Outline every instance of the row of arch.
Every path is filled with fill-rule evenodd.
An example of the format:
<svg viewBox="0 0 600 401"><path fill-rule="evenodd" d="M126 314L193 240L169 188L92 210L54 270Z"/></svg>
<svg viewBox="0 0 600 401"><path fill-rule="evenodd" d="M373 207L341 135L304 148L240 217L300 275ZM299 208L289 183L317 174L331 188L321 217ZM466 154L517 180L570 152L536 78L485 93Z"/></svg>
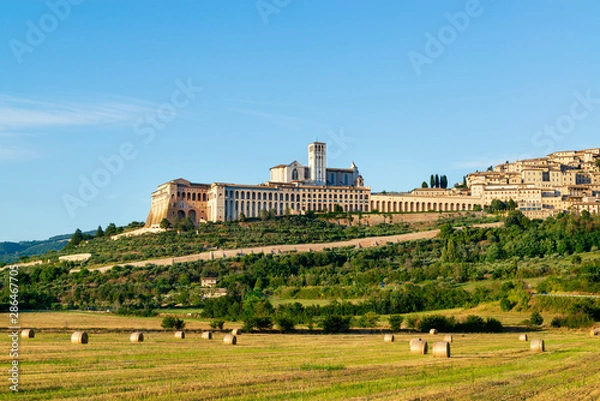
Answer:
<svg viewBox="0 0 600 401"><path fill-rule="evenodd" d="M301 194L297 194L265 192L245 191L229 191L227 194L229 199L246 200L260 200L293 202L297 202L301 201ZM302 199L331 199L337 202L338 198L338 194L324 193L326 194L316 193L312 194L309 192L308 194L302 193ZM339 199L363 200L363 194L346 194L339 193Z"/></svg>
<svg viewBox="0 0 600 401"><path fill-rule="evenodd" d="M415 212L438 211L469 211L473 209L473 205L471 203L451 202L435 202L413 201L372 201L371 206L372 210L376 210L380 212Z"/></svg>
<svg viewBox="0 0 600 401"><path fill-rule="evenodd" d="M306 203L303 208L300 203L287 202L247 201L242 200L236 201L231 200L225 203L226 208L225 213L228 220L238 220L242 212L247 217L259 217L261 210L273 211L277 215L284 215L288 209L293 213L305 211L326 211L333 212L335 204ZM360 204L347 204L341 205L346 212L361 211L367 211L368 206Z"/></svg>
<svg viewBox="0 0 600 401"><path fill-rule="evenodd" d="M205 192L196 194L195 192L178 192L177 195L177 200L198 201L207 201L207 195ZM174 199L176 194L172 194L172 199Z"/></svg>

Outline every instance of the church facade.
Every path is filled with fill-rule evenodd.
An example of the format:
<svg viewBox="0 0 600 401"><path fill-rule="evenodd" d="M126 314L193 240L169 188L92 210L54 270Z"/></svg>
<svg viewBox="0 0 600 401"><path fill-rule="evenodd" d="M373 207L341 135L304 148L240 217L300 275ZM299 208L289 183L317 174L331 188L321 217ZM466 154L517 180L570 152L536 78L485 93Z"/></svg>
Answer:
<svg viewBox="0 0 600 401"><path fill-rule="evenodd" d="M264 184L250 185L214 182L210 184L194 183L181 178L162 184L152 195L151 209L146 222L146 227L157 227L164 218L173 223L178 220L189 218L196 224L209 221L228 221L259 217L263 210L279 216L287 214L302 214L308 211L326 212L333 211L337 205L347 212L370 212L371 198L370 188L365 186L357 166L353 162L349 169L337 168L326 168L326 143L315 142L308 145L308 166L303 165L297 161L272 167L270 171L270 180Z"/></svg>

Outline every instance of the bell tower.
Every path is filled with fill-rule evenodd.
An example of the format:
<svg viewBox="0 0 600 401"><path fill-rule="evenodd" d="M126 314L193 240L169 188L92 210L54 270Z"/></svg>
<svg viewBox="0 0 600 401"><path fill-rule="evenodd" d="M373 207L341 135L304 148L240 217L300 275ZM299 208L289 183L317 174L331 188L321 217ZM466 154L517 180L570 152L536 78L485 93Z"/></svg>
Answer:
<svg viewBox="0 0 600 401"><path fill-rule="evenodd" d="M315 184L320 185L325 185L326 181L326 144L321 142L313 142L308 145L308 164L310 172L310 178Z"/></svg>

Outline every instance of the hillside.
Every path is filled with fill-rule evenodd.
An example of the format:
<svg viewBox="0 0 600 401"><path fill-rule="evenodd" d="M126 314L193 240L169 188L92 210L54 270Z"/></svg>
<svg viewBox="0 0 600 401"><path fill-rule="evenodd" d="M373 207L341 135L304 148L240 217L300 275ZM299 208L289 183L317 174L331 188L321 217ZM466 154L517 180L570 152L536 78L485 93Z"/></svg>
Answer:
<svg viewBox="0 0 600 401"><path fill-rule="evenodd" d="M73 264L64 261L21 269L19 282L28 284L20 294L22 309L112 309L122 313L151 314L162 308L187 307L203 308L203 316L213 319L241 320L253 327L269 327L282 318L292 325L320 322L327 316L339 315L354 319L346 324L368 325L372 316L430 311L499 302L503 310L535 308L560 313L555 324L579 327L600 319L600 299L557 299L532 296L534 292L600 294L600 216L585 214L581 216L563 215L545 220L529 220L519 212L510 212L505 219L505 227L467 227L456 229L449 223L442 223L437 237L399 243L388 243L374 248L346 247L317 251L270 254L258 253L213 260L198 260L171 264L115 267L105 273L84 269L70 275ZM132 238L136 244L100 238L90 240L76 247L76 251L102 245L102 254L115 259L122 254L124 243L134 251L152 243L153 249L171 249L173 240L182 246L202 234L193 232L185 235L157 235ZM246 225L229 223L207 226L207 230L220 229L243 233L249 240L260 241L273 231L280 239L294 225L290 222L261 222L252 230ZM307 222L302 226L296 220L298 234L319 238L334 229L342 233L355 227L337 228L321 222ZM220 298L206 299L213 291L202 286L202 278L213 277L228 295ZM0 293L5 305L9 295L4 276ZM157 237L164 241L162 247L154 243ZM229 242L233 238L217 236ZM314 300L327 302L315 304Z"/></svg>
<svg viewBox="0 0 600 401"><path fill-rule="evenodd" d="M64 235L57 235L46 240L13 242L0 242L0 263L13 263L17 261L22 257L27 257L46 254L51 251L60 251L66 246L71 236L69 233Z"/></svg>

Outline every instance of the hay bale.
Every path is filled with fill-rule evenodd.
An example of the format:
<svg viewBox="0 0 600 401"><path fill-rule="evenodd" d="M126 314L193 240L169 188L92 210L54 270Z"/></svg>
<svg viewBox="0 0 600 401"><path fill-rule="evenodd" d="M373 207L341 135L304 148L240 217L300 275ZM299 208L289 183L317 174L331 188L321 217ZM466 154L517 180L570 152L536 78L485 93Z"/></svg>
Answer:
<svg viewBox="0 0 600 401"><path fill-rule="evenodd" d="M212 339L212 332L208 331L204 331L201 336L202 339L206 339L208 340Z"/></svg>
<svg viewBox="0 0 600 401"><path fill-rule="evenodd" d="M446 341L441 341L439 342L435 342L433 345L433 349L432 351L434 358L450 358L450 343Z"/></svg>
<svg viewBox="0 0 600 401"><path fill-rule="evenodd" d="M393 334L385 334L384 337L384 342L394 342L394 338L395 339Z"/></svg>
<svg viewBox="0 0 600 401"><path fill-rule="evenodd" d="M72 334L71 338L71 342L75 344L87 344L88 342L88 335L86 332L82 331L77 331Z"/></svg>
<svg viewBox="0 0 600 401"><path fill-rule="evenodd" d="M224 344L231 345L236 345L237 343L237 338L235 335L231 334L228 334L224 337L223 342Z"/></svg>
<svg viewBox="0 0 600 401"><path fill-rule="evenodd" d="M411 353L422 354L427 354L428 350L428 346L427 342L422 341L418 340L412 340L410 343L410 351Z"/></svg>
<svg viewBox="0 0 600 401"><path fill-rule="evenodd" d="M446 335L443 337L443 341L445 342L452 343L453 341L453 336L451 335Z"/></svg>
<svg viewBox="0 0 600 401"><path fill-rule="evenodd" d="M518 341L528 341L528 335L526 334L521 334L518 339L520 340Z"/></svg>
<svg viewBox="0 0 600 401"><path fill-rule="evenodd" d="M35 337L35 333L33 329L24 329L23 331L22 329L21 336L23 338L33 338Z"/></svg>
<svg viewBox="0 0 600 401"><path fill-rule="evenodd" d="M185 332L183 331L177 331L174 333L174 337L180 339L185 339Z"/></svg>
<svg viewBox="0 0 600 401"><path fill-rule="evenodd" d="M545 352L545 345L544 340L531 340L530 345L530 349L535 352Z"/></svg>
<svg viewBox="0 0 600 401"><path fill-rule="evenodd" d="M231 332L232 335L234 336L238 336L242 334L242 333L241 329L237 328L239 329L233 329Z"/></svg>
<svg viewBox="0 0 600 401"><path fill-rule="evenodd" d="M130 335L130 341L133 342L143 342L144 340L144 336L142 332L136 331Z"/></svg>
<svg viewBox="0 0 600 401"><path fill-rule="evenodd" d="M591 329L590 331L590 335L593 336L598 336L600 334L600 330L598 329Z"/></svg>
<svg viewBox="0 0 600 401"><path fill-rule="evenodd" d="M432 329L430 329L429 334L432 335L436 335L438 334L438 330L434 328Z"/></svg>

